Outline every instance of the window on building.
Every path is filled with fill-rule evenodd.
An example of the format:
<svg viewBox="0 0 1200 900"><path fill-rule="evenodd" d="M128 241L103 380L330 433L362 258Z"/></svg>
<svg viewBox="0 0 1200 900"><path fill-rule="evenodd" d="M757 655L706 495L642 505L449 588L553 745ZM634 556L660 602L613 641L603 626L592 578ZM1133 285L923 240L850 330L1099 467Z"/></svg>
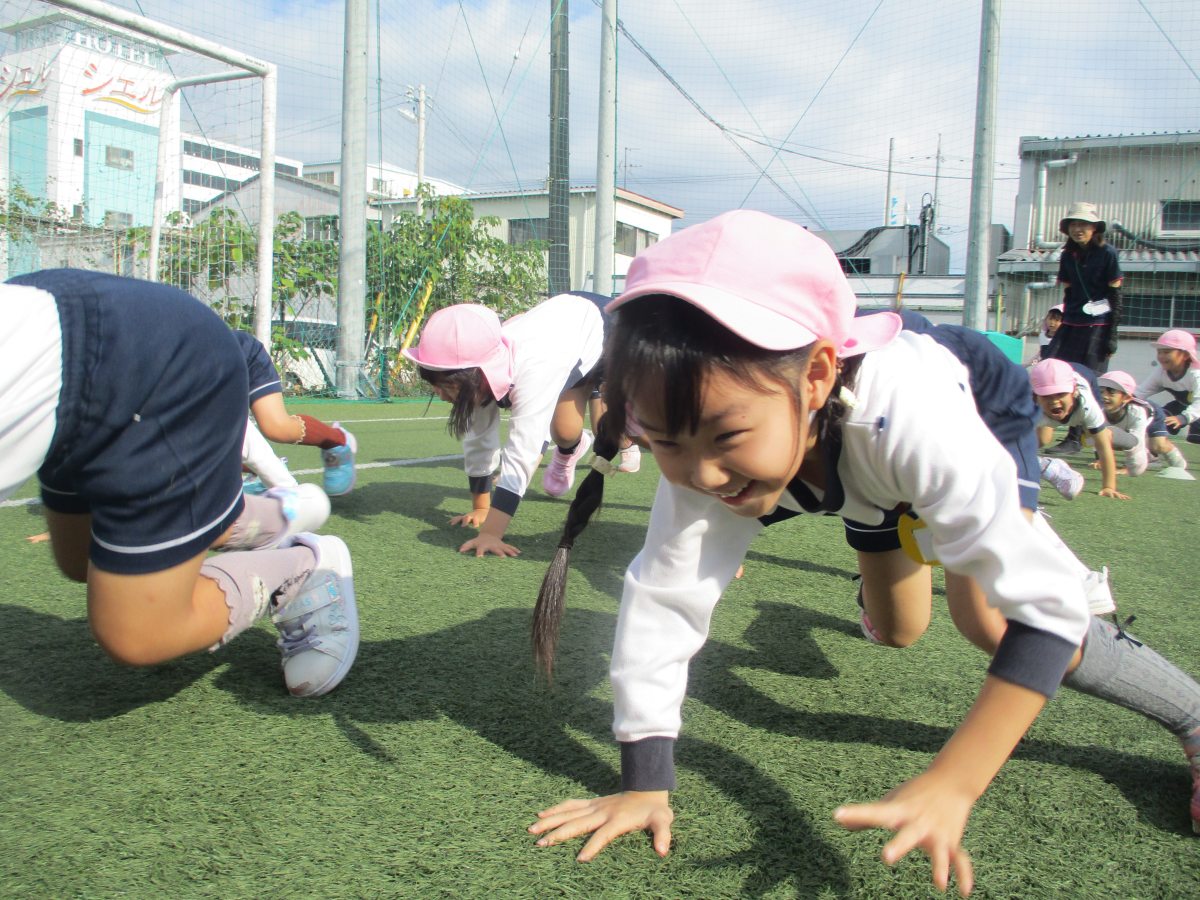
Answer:
<svg viewBox="0 0 1200 900"><path fill-rule="evenodd" d="M276 173L295 177L299 175L299 171L296 167L289 165L280 163L276 163L275 169Z"/></svg>
<svg viewBox="0 0 1200 900"><path fill-rule="evenodd" d="M104 226L108 228L120 229L132 227L133 223L133 217L131 213L112 210L106 210L104 217Z"/></svg>
<svg viewBox="0 0 1200 900"><path fill-rule="evenodd" d="M614 249L616 253L628 256L633 256L657 242L657 236L653 233L625 223L617 222L614 231Z"/></svg>
<svg viewBox="0 0 1200 900"><path fill-rule="evenodd" d="M132 170L134 167L134 154L132 150L110 145L106 147L105 160L105 164L109 167L126 170Z"/></svg>
<svg viewBox="0 0 1200 900"><path fill-rule="evenodd" d="M194 199L184 198L181 205L182 211L187 214L190 215L196 212L204 206L204 201Z"/></svg>
<svg viewBox="0 0 1200 900"><path fill-rule="evenodd" d="M839 257L838 260L844 273L848 275L867 275L871 273L871 261L869 257L859 258L853 258Z"/></svg>
<svg viewBox="0 0 1200 900"><path fill-rule="evenodd" d="M1200 329L1200 297L1190 296L1186 293L1159 295L1140 294L1122 291L1121 328L1145 328L1160 331L1174 328L1192 330Z"/></svg>
<svg viewBox="0 0 1200 900"><path fill-rule="evenodd" d="M303 177L307 180L322 184L327 184L331 185L335 184L335 173L332 171L319 172L305 173Z"/></svg>
<svg viewBox="0 0 1200 900"><path fill-rule="evenodd" d="M73 140L73 148L74 156L79 157L83 157L84 145L83 140L78 138Z"/></svg>
<svg viewBox="0 0 1200 900"><path fill-rule="evenodd" d="M1200 200L1165 200L1161 203L1162 211L1161 232L1164 236L1179 235L1193 235L1200 232Z"/></svg>
<svg viewBox="0 0 1200 900"><path fill-rule="evenodd" d="M531 241L548 241L548 218L509 219L509 230L508 243L515 246L527 243Z"/></svg>
<svg viewBox="0 0 1200 900"><path fill-rule="evenodd" d="M83 216L83 204L73 204L71 218L74 221L82 220Z"/></svg>
<svg viewBox="0 0 1200 900"><path fill-rule="evenodd" d="M384 178L373 178L371 190L373 193L386 196L390 194L390 185Z"/></svg>
<svg viewBox="0 0 1200 900"><path fill-rule="evenodd" d="M338 241L340 236L339 229L339 217L335 215L305 217L305 239L311 241L334 242Z"/></svg>

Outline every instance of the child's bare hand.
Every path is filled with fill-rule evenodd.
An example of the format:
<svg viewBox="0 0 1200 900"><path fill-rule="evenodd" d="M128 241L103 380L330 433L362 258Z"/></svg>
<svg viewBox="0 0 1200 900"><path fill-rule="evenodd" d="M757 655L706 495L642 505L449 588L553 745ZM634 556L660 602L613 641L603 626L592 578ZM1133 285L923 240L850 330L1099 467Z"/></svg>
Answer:
<svg viewBox="0 0 1200 900"><path fill-rule="evenodd" d="M1130 500L1131 497L1121 492L1115 488L1104 488L1099 491L1099 496L1122 500Z"/></svg>
<svg viewBox="0 0 1200 900"><path fill-rule="evenodd" d="M536 842L537 846L552 846L588 833L592 835L577 856L577 861L586 862L592 859L615 838L634 831L647 830L651 832L654 850L662 858L669 852L674 814L669 805L669 791L638 792L631 791L588 800L569 800L538 813L539 820L528 828L529 833L543 836Z"/></svg>
<svg viewBox="0 0 1200 900"><path fill-rule="evenodd" d="M965 897L973 890L973 868L969 854L960 845L974 798L948 785L935 775L925 773L899 786L876 803L847 805L839 808L834 813L835 820L846 829L884 828L897 833L883 848L882 858L886 865L893 865L914 849L921 848L931 859L933 883L941 891L948 889L950 873L954 873L960 894Z"/></svg>
<svg viewBox="0 0 1200 900"><path fill-rule="evenodd" d="M45 542L50 540L49 532L42 532L42 533L31 535L26 538L27 542L33 544Z"/></svg>
<svg viewBox="0 0 1200 900"><path fill-rule="evenodd" d="M514 546L506 543L500 538L481 532L479 535L469 540L459 547L459 553L473 552L477 558L492 554L502 557L517 557L521 551Z"/></svg>
<svg viewBox="0 0 1200 900"><path fill-rule="evenodd" d="M474 509L469 513L452 517L449 524L453 526L473 527L477 528L481 526L488 515L489 509Z"/></svg>

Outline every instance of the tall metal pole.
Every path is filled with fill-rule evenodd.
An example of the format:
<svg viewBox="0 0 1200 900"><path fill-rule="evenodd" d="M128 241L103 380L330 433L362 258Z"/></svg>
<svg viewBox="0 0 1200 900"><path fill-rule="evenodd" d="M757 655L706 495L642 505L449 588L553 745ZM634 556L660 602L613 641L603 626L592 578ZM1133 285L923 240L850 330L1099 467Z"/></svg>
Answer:
<svg viewBox="0 0 1200 900"><path fill-rule="evenodd" d="M985 329L987 321L988 284L994 160L994 124L1000 26L1001 0L982 0L982 15L979 57L974 151L972 172L967 257L965 274L963 324L971 328Z"/></svg>
<svg viewBox="0 0 1200 900"><path fill-rule="evenodd" d="M360 374L364 365L366 265L365 243L366 229L365 215L367 198L366 140L367 78L367 0L346 0L342 116L342 140L339 231L340 245L337 311L336 387L339 397L356 398Z"/></svg>
<svg viewBox="0 0 1200 900"><path fill-rule="evenodd" d="M551 295L570 290L569 205L569 93L568 0L551 0L552 10L551 35L551 64L550 81L551 95L548 228L549 254L548 284Z"/></svg>
<svg viewBox="0 0 1200 900"><path fill-rule="evenodd" d="M885 196L884 215L882 223L885 227L891 224L892 181L894 150L894 138L890 138Z"/></svg>
<svg viewBox="0 0 1200 900"><path fill-rule="evenodd" d="M615 231L615 148L617 92L616 45L617 0L603 0L601 30L601 63L599 89L599 109L597 139L596 214L593 277L593 290L606 296L613 294L613 266Z"/></svg>
<svg viewBox="0 0 1200 900"><path fill-rule="evenodd" d="M426 102L425 85L421 83L418 87L417 108L417 149L416 166L417 188L416 213L419 218L423 215L423 202L420 189L424 181L425 160L426 122Z"/></svg>

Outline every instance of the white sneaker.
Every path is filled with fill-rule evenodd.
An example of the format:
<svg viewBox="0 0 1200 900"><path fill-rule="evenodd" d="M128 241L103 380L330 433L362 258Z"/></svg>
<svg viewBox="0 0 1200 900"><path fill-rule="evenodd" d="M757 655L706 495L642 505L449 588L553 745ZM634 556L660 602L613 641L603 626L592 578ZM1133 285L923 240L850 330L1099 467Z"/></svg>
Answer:
<svg viewBox="0 0 1200 900"><path fill-rule="evenodd" d="M1103 615L1115 611L1116 607L1108 582L1108 569L1105 565L1099 572L1093 571L1088 573L1084 580L1085 595L1087 599L1090 613L1094 615Z"/></svg>
<svg viewBox="0 0 1200 900"><path fill-rule="evenodd" d="M340 538L330 535L305 534L296 534L295 543L312 549L316 557L315 565L298 594L280 607L272 610L272 620L280 634L278 645L282 653L282 667L289 692L294 696L313 697L328 693L342 681L353 665L359 644L359 626L354 593L352 564L348 548Z"/></svg>
<svg viewBox="0 0 1200 900"><path fill-rule="evenodd" d="M1081 492L1085 482L1083 476L1070 467L1064 460L1056 458L1047 458L1044 463L1042 469L1042 477L1050 483L1065 499L1072 500Z"/></svg>
<svg viewBox="0 0 1200 900"><path fill-rule="evenodd" d="M640 469L641 455L641 451L637 444L631 444L630 446L620 450L619 457L619 462L616 467L617 471L625 473L637 473Z"/></svg>

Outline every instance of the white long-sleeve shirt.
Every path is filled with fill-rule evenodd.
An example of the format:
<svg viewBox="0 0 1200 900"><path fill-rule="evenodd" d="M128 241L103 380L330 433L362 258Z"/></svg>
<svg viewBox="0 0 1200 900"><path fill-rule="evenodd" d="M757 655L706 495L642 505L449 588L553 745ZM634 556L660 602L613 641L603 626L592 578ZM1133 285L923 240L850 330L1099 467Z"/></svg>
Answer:
<svg viewBox="0 0 1200 900"><path fill-rule="evenodd" d="M1081 582L1070 561L1040 537L1020 509L1015 463L977 414L965 366L928 336L904 332L886 347L866 355L854 391L858 403L843 420L841 453L826 469L836 473L822 494L806 484L808 491L833 503L836 514L866 524L882 524L885 513L907 502L928 526L936 554L947 570L972 576L1009 622L1007 664L998 675L1051 694L1086 630L1089 613ZM624 788L640 790L667 789L674 781L659 739L673 740L679 732L689 661L706 640L712 610L743 559L751 540L765 526L758 520L739 517L713 497L664 481L660 480L643 549L627 569L610 673L615 695L614 733L622 746ZM794 492L786 492L781 504L796 511L803 508Z"/></svg>
<svg viewBox="0 0 1200 900"><path fill-rule="evenodd" d="M1148 399L1161 392L1167 392L1177 401L1185 407L1179 415L1188 424L1200 420L1200 368L1190 363L1179 379L1172 379L1162 366L1155 367L1147 377L1136 387L1135 396L1139 399Z"/></svg>
<svg viewBox="0 0 1200 900"><path fill-rule="evenodd" d="M502 331L510 343L513 364L511 389L504 401L511 401L509 431L502 450L500 442L500 408L495 402L479 408L474 413L463 441L465 470L474 487L500 469L492 506L511 515L516 509L540 461L555 407L562 392L597 366L603 351L603 318L597 306L586 298L564 294L549 298L527 312L503 322Z"/></svg>

